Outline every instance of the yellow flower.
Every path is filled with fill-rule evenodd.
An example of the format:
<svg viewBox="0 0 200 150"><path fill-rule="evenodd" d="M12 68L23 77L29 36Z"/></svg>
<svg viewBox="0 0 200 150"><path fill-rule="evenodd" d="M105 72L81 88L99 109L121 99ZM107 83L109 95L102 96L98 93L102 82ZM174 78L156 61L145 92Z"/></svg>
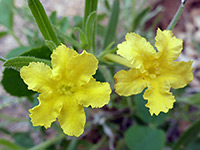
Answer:
<svg viewBox="0 0 200 150"><path fill-rule="evenodd" d="M49 128L52 122L56 121L56 117L57 118L65 134L72 136L79 136L83 133L86 120L84 108L90 106L93 108L102 107L109 102L110 98L111 89L109 83L101 83L97 81L91 76L95 74L98 66L98 61L93 55L88 53L84 51L80 54L73 50L62 45L52 52L51 58L52 68L40 62L35 63L35 62L30 63L29 66L25 66L20 70L20 74L25 83L28 85L28 89L41 93L38 98L39 104L30 110L30 116L33 126L44 126L45 128Z"/></svg>
<svg viewBox="0 0 200 150"><path fill-rule="evenodd" d="M146 105L149 109L151 115L155 114L157 115L161 112L167 113L169 109L173 108L173 103L176 101L170 90L171 87L175 89L182 88L186 85L193 80L192 67L191 68L192 63L191 61L187 62L181 61L182 62L175 61L180 54L182 50L182 40L178 39L174 37L172 32L167 30L163 31L159 29L157 31L155 47L157 48L158 52L154 49L152 45L139 35L134 33L128 33L126 36L126 41L118 45L118 49L117 53L126 59L130 62L132 66L130 70L126 71L122 70L116 73L114 77L116 81L115 88L116 91L119 95L128 96L142 92L144 88L148 87L143 96L148 102Z"/></svg>

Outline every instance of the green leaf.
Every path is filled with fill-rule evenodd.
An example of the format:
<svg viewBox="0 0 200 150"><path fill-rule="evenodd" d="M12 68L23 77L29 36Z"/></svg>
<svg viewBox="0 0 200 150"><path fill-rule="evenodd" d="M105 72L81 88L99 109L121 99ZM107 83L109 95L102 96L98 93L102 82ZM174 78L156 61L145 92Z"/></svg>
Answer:
<svg viewBox="0 0 200 150"><path fill-rule="evenodd" d="M116 30L118 22L120 8L119 10L119 0L114 0L114 1L111 14L109 21L108 27L107 27L105 36L104 40L104 44L103 48L107 47L112 41L114 41Z"/></svg>
<svg viewBox="0 0 200 150"><path fill-rule="evenodd" d="M3 65L5 67L14 69L18 71L24 66L28 66L30 62L42 62L50 66L51 66L51 62L49 60L32 57L24 56L20 56L18 57L12 58L7 60Z"/></svg>
<svg viewBox="0 0 200 150"><path fill-rule="evenodd" d="M9 148L8 150L24 150L24 149L13 143L9 141L4 139L0 139L0 145L4 147Z"/></svg>
<svg viewBox="0 0 200 150"><path fill-rule="evenodd" d="M9 34L8 33L8 32L0 32L0 39Z"/></svg>
<svg viewBox="0 0 200 150"><path fill-rule="evenodd" d="M199 92L197 93L196 93L189 97L178 97L176 98L177 102L183 102L194 106L198 108L200 108L200 92Z"/></svg>
<svg viewBox="0 0 200 150"><path fill-rule="evenodd" d="M34 143L30 136L30 133L26 132L22 133L24 132L17 132L19 133L14 133L12 137L14 138L15 142L16 143L22 147L27 148L34 146Z"/></svg>
<svg viewBox="0 0 200 150"><path fill-rule="evenodd" d="M193 140L188 144L186 149L191 150L199 150L200 148L200 137L199 137L197 138L196 138Z"/></svg>
<svg viewBox="0 0 200 150"><path fill-rule="evenodd" d="M193 140L195 139L200 132L200 120L197 121L191 125L189 129L188 129L180 136L178 140L175 144L173 148L173 150L184 150L187 145Z"/></svg>
<svg viewBox="0 0 200 150"><path fill-rule="evenodd" d="M109 0L104 0L104 4L107 10L108 10L112 9L110 7L110 5L108 1Z"/></svg>
<svg viewBox="0 0 200 150"><path fill-rule="evenodd" d="M23 96L29 96L34 94L34 92L27 89L27 85L25 85L25 84L22 79L21 80L20 73L17 71L9 68L5 68L3 72L2 82L1 80L1 82L3 86L7 93L11 94L11 95L20 97Z"/></svg>
<svg viewBox="0 0 200 150"><path fill-rule="evenodd" d="M75 40L71 37L67 35L64 34L60 31L54 27L55 30L58 35L59 38L66 42L71 44L73 46L77 48L83 49L82 48L81 44L80 44Z"/></svg>
<svg viewBox="0 0 200 150"><path fill-rule="evenodd" d="M61 45L60 44L60 43L55 33L51 24L43 7L39 0L28 0L28 4L34 17L41 32L45 40L49 40L53 41L56 45L57 46Z"/></svg>
<svg viewBox="0 0 200 150"><path fill-rule="evenodd" d="M58 23L60 31L62 31L64 34L69 27L69 21L67 17L63 17L61 20L60 19Z"/></svg>
<svg viewBox="0 0 200 150"><path fill-rule="evenodd" d="M24 53L30 50L32 47L21 46L21 47L16 48L10 51L6 54L6 58L9 58L7 59L11 58L22 55Z"/></svg>
<svg viewBox="0 0 200 150"><path fill-rule="evenodd" d="M95 41L96 25L96 18L97 20L96 15L96 11L93 12L88 16L85 27L85 32L86 36L89 49L93 48L92 49L91 53L92 52L96 51L95 50Z"/></svg>
<svg viewBox="0 0 200 150"><path fill-rule="evenodd" d="M86 45L87 45L87 41L86 36L82 29L81 29L77 27L75 27L74 30L78 32L80 37L80 41L83 47Z"/></svg>
<svg viewBox="0 0 200 150"><path fill-rule="evenodd" d="M62 19L57 18L57 12L55 11L53 11L50 16L51 17L49 17L52 24L58 28L61 32L65 33L67 29L69 26L69 21L67 17L63 17Z"/></svg>
<svg viewBox="0 0 200 150"><path fill-rule="evenodd" d="M49 17L50 20L53 25L56 25L57 17L57 12L55 11L53 11Z"/></svg>
<svg viewBox="0 0 200 150"><path fill-rule="evenodd" d="M35 47L36 48L30 47L24 47L24 46L14 49L7 53L6 58L12 58L18 56L33 56L38 58L49 59L50 59L51 52L49 48L45 45L41 45L43 46Z"/></svg>
<svg viewBox="0 0 200 150"><path fill-rule="evenodd" d="M152 8L150 6L148 7L142 11L142 12L138 14L133 22L133 26L132 31L135 31L143 18L150 10Z"/></svg>
<svg viewBox="0 0 200 150"><path fill-rule="evenodd" d="M42 45L42 46L30 49L29 51L25 52L22 54L20 55L23 56L32 56L38 58L50 60L51 51L50 50L46 45Z"/></svg>
<svg viewBox="0 0 200 150"><path fill-rule="evenodd" d="M14 7L14 0L1 0L0 3L0 24L4 25L9 31L12 31L13 25L13 13L11 9L11 7Z"/></svg>
<svg viewBox="0 0 200 150"><path fill-rule="evenodd" d="M52 41L45 40L45 43L50 50L52 51L56 49L56 46L54 42Z"/></svg>
<svg viewBox="0 0 200 150"><path fill-rule="evenodd" d="M142 95L145 93L143 91L142 93L135 96L134 97L136 109L137 116L145 123L149 124L153 124L154 126L158 126L162 125L163 121L164 122L167 115L168 114L161 113L157 116L153 115L155 116L151 116L149 112L149 110L146 106L145 108L145 104L148 102L145 100L144 100Z"/></svg>
<svg viewBox="0 0 200 150"><path fill-rule="evenodd" d="M141 126L131 126L125 133L125 140L130 150L161 150L164 148L165 140L165 133L161 130L149 127Z"/></svg>
<svg viewBox="0 0 200 150"><path fill-rule="evenodd" d="M85 0L85 4L84 15L84 20L83 29L86 25L86 23L90 14L95 11L97 11L98 0Z"/></svg>
<svg viewBox="0 0 200 150"><path fill-rule="evenodd" d="M73 19L74 25L75 23L74 27L77 27L82 28L83 20L83 18L79 16L74 16ZM84 29L84 28L83 27L83 29Z"/></svg>

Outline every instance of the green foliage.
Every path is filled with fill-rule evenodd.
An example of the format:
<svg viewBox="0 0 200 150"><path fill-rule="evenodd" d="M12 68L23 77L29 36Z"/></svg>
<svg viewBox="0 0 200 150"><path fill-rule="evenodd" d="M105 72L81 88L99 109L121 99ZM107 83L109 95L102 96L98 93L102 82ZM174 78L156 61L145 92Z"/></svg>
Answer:
<svg viewBox="0 0 200 150"><path fill-rule="evenodd" d="M91 49L92 48L91 52L94 52L95 50L95 40L96 24L96 11L92 12L91 11L91 15L90 13L86 21L85 29L85 33L87 41L88 49Z"/></svg>
<svg viewBox="0 0 200 150"><path fill-rule="evenodd" d="M14 133L13 136L14 139L16 144L17 144L24 148L29 148L33 146L34 146L33 140L32 139L30 135L30 133L26 132L17 132L19 133Z"/></svg>
<svg viewBox="0 0 200 150"><path fill-rule="evenodd" d="M4 139L0 139L0 145L5 148L7 148L4 150L24 150L24 149L13 143L9 141Z"/></svg>
<svg viewBox="0 0 200 150"><path fill-rule="evenodd" d="M136 16L134 22L133 20L133 24L132 31L135 31L140 23L141 23L141 21L148 12L149 14L149 12L151 8L152 7L148 7L145 9Z"/></svg>
<svg viewBox="0 0 200 150"><path fill-rule="evenodd" d="M14 0L0 0L0 24L5 27L5 31L0 31L0 38L3 38L9 34L18 42L19 46L11 50L6 54L6 58L0 57L0 61L2 61L4 69L1 83L5 91L11 95L25 98L19 98L12 101L4 95L0 95L0 99L3 100L0 109L5 108L14 104L22 103L24 108L28 111L30 105L35 106L39 104L34 92L27 89L27 85L23 81L20 76L19 71L23 66L27 66L31 62L43 62L51 67L50 56L53 50L62 43L67 45L75 50L79 53L83 50L94 54L99 61L98 69L93 77L98 81L110 83L112 89L111 100L108 105L101 109L97 109L92 112L90 108L85 109L88 121L86 125L84 134L80 138L70 137L62 134L62 130L55 121L52 125L52 129L46 131L43 127L33 127L29 120L31 130L24 132L16 132L10 131L6 126L17 123L27 123L28 119L0 115L1 120L0 125L0 133L9 137L13 142L4 139L0 139L1 150L22 150L26 149L33 150L49 150L53 149L66 150L74 150L78 149L93 150L103 149L130 150L163 150L171 147L175 150L200 150L199 137L200 125L199 121L195 122L200 114L200 91L190 96L185 96L186 92L185 88L173 91L177 101L175 109L166 114L162 113L157 116L151 116L148 109L144 105L148 102L142 98L143 93L134 96L124 97L118 96L114 91L114 86L115 82L113 77L116 72L122 69L128 69L105 58L107 54L118 58L123 61L122 57L112 54L116 53L117 48L117 44L123 42L125 33L134 31L148 38L150 42L154 42L151 37L154 36L154 29L162 17L158 15L163 9L159 5L155 8L147 5L147 0L138 1L134 0L129 1L125 0L115 0L111 1L107 0L100 1L96 0L85 0L85 7L84 16L73 16L72 18L58 15L54 10L49 17L46 14L45 10L39 0L28 0L28 6L20 6L18 9L14 4ZM19 15L27 24L19 31L26 39L27 43L17 36L13 29L13 15ZM191 123L191 127L181 134L175 142L175 140L169 141L168 138L173 137L176 132L176 128L181 128L178 121L183 120L182 115ZM195 48L199 51L199 43L192 38ZM38 137L41 143L35 144L35 134ZM150 21L154 22L151 25L146 23ZM98 11L98 6L100 6L100 14ZM30 104L26 105L28 99ZM49 139L49 135L53 137ZM175 124L175 128L172 124L171 123Z"/></svg>
<svg viewBox="0 0 200 150"><path fill-rule="evenodd" d="M199 133L200 131L200 120L196 121L188 130L186 130L183 134L178 140L175 144L173 148L173 150L180 150L185 148L190 142L194 140Z"/></svg>
<svg viewBox="0 0 200 150"><path fill-rule="evenodd" d="M0 39L9 34L8 33L8 32L0 32Z"/></svg>
<svg viewBox="0 0 200 150"><path fill-rule="evenodd" d="M112 12L110 17L108 26L107 27L105 36L104 40L104 44L103 48L105 48L112 42L113 42L115 36L116 30L118 24L119 12L119 0L114 0L113 6L112 8Z"/></svg>
<svg viewBox="0 0 200 150"><path fill-rule="evenodd" d="M164 148L165 140L165 134L162 130L156 129L150 127L140 126L132 126L126 131L125 136L125 140L130 150L160 150Z"/></svg>
<svg viewBox="0 0 200 150"><path fill-rule="evenodd" d="M58 46L60 43L56 35L48 18L44 9L39 0L28 0L28 4L30 9L31 9L33 15L42 34L45 40L50 40L52 41Z"/></svg>
<svg viewBox="0 0 200 150"><path fill-rule="evenodd" d="M27 89L27 85L25 85L25 84L21 78L19 72L15 70L7 68L5 68L3 72L2 82L1 80L1 82L3 86L7 93L9 93L11 95L20 97L23 96L29 96L34 94L35 93Z"/></svg>
<svg viewBox="0 0 200 150"><path fill-rule="evenodd" d="M1 0L0 3L0 24L4 25L8 30L8 31L12 31L13 29L13 13L11 9L11 8L14 4L14 0Z"/></svg>
<svg viewBox="0 0 200 150"><path fill-rule="evenodd" d="M33 57L21 56L13 58L12 58L6 61L3 66L7 68L11 68L16 70L18 71L24 66L28 66L30 62L42 62L50 66L51 66L51 62L49 60L41 59Z"/></svg>

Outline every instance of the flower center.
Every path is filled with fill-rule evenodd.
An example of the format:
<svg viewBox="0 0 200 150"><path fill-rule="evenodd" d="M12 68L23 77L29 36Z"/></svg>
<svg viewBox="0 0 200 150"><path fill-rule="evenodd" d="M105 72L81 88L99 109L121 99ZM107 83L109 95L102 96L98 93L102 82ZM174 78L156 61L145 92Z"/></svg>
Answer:
<svg viewBox="0 0 200 150"><path fill-rule="evenodd" d="M158 63L152 63L154 64L150 64L146 66L146 70L145 75L146 77L155 78L156 78L156 76L160 74L160 68Z"/></svg>
<svg viewBox="0 0 200 150"><path fill-rule="evenodd" d="M68 85L64 84L58 84L57 88L58 94L63 95L69 95L73 93L72 87Z"/></svg>

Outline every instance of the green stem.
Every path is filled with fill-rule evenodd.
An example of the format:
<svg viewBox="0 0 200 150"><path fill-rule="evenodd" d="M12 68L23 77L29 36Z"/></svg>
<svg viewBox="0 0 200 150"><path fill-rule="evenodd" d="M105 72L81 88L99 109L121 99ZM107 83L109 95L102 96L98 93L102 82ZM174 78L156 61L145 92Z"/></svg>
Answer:
<svg viewBox="0 0 200 150"><path fill-rule="evenodd" d="M179 8L176 13L172 20L167 28L167 30L173 30L173 29L175 26L178 20L179 19L182 12L184 8L185 4L187 0L183 0L185 1L182 1L181 6L180 4Z"/></svg>
<svg viewBox="0 0 200 150"><path fill-rule="evenodd" d="M51 139L40 144L29 149L27 150L42 150L48 147L59 140L63 139L66 135L62 134L60 135L59 135Z"/></svg>
<svg viewBox="0 0 200 150"><path fill-rule="evenodd" d="M22 42L20 40L12 30L10 33L19 45L19 46L23 46Z"/></svg>
<svg viewBox="0 0 200 150"><path fill-rule="evenodd" d="M7 61L7 59L1 56L0 57L0 61L5 62Z"/></svg>
<svg viewBox="0 0 200 150"><path fill-rule="evenodd" d="M124 66L126 66L130 68L132 68L133 67L131 63L122 57L114 54L107 54L101 59L105 60L109 60L113 62L115 62Z"/></svg>
<svg viewBox="0 0 200 150"><path fill-rule="evenodd" d="M134 112L133 103L130 95L128 98L127 96L127 101L131 114L135 113Z"/></svg>

